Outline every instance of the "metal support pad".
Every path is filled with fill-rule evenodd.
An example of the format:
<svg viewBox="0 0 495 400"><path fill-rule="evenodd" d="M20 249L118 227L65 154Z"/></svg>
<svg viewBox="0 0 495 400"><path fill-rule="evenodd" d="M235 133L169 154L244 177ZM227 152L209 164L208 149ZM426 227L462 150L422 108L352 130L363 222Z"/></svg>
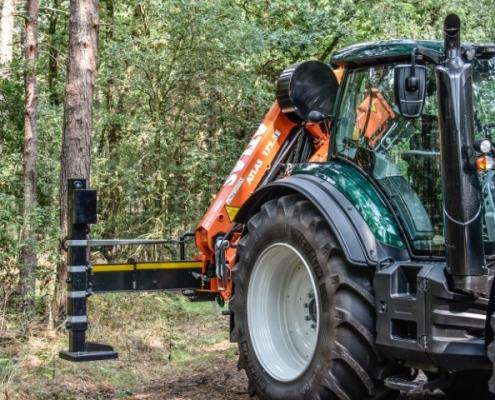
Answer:
<svg viewBox="0 0 495 400"><path fill-rule="evenodd" d="M59 352L59 357L68 361L76 362L93 361L105 360L118 358L118 353L113 350L112 346L94 343L92 342L86 342L86 351L74 352L67 351L63 351Z"/></svg>

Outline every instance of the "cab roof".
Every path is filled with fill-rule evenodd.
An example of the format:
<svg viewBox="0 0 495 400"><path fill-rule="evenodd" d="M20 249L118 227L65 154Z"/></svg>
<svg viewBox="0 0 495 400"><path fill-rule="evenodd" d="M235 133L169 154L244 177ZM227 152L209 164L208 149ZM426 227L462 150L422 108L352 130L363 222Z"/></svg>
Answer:
<svg viewBox="0 0 495 400"><path fill-rule="evenodd" d="M384 41L377 41L358 44L347 47L334 53L331 59L331 64L335 66L369 64L392 61L407 60L411 57L412 50L419 47L443 53L444 49L444 42L439 40L388 40ZM476 56L495 56L495 44L479 45L470 45L466 44L465 46L473 46L476 50Z"/></svg>

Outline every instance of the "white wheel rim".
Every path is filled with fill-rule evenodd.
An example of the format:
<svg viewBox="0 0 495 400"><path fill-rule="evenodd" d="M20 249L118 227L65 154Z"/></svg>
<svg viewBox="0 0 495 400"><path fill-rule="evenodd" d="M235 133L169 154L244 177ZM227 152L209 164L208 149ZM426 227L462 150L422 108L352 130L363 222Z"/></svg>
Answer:
<svg viewBox="0 0 495 400"><path fill-rule="evenodd" d="M249 283L247 301L247 312L249 333L257 358L267 373L276 380L286 382L295 380L305 372L313 357L316 347L319 328L319 299L313 274L307 262L300 252L292 246L284 243L275 243L264 250L255 263Z"/></svg>

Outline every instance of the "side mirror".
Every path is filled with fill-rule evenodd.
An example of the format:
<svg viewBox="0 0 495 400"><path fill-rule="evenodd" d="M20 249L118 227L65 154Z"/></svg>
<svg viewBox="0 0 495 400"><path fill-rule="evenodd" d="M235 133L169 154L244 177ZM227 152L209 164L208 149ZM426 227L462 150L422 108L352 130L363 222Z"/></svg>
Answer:
<svg viewBox="0 0 495 400"><path fill-rule="evenodd" d="M397 65L394 69L394 83L395 101L401 115L406 118L416 118L421 116L426 94L426 67L421 65L409 64L405 65Z"/></svg>

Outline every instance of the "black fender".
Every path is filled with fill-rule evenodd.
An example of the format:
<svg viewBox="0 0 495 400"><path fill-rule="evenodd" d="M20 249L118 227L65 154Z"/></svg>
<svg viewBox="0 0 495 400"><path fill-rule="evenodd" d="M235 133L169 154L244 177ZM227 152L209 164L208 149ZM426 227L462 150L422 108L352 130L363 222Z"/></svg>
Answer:
<svg viewBox="0 0 495 400"><path fill-rule="evenodd" d="M366 266L375 266L385 261L404 259L408 259L407 251L386 245L378 241L362 217L351 202L333 185L326 180L307 174L297 174L271 183L257 190L243 205L235 217L235 223L246 223L252 215L258 211L263 203L277 197L292 193L297 193L303 196L317 208L326 221L336 237L344 254L348 261L355 265Z"/></svg>

